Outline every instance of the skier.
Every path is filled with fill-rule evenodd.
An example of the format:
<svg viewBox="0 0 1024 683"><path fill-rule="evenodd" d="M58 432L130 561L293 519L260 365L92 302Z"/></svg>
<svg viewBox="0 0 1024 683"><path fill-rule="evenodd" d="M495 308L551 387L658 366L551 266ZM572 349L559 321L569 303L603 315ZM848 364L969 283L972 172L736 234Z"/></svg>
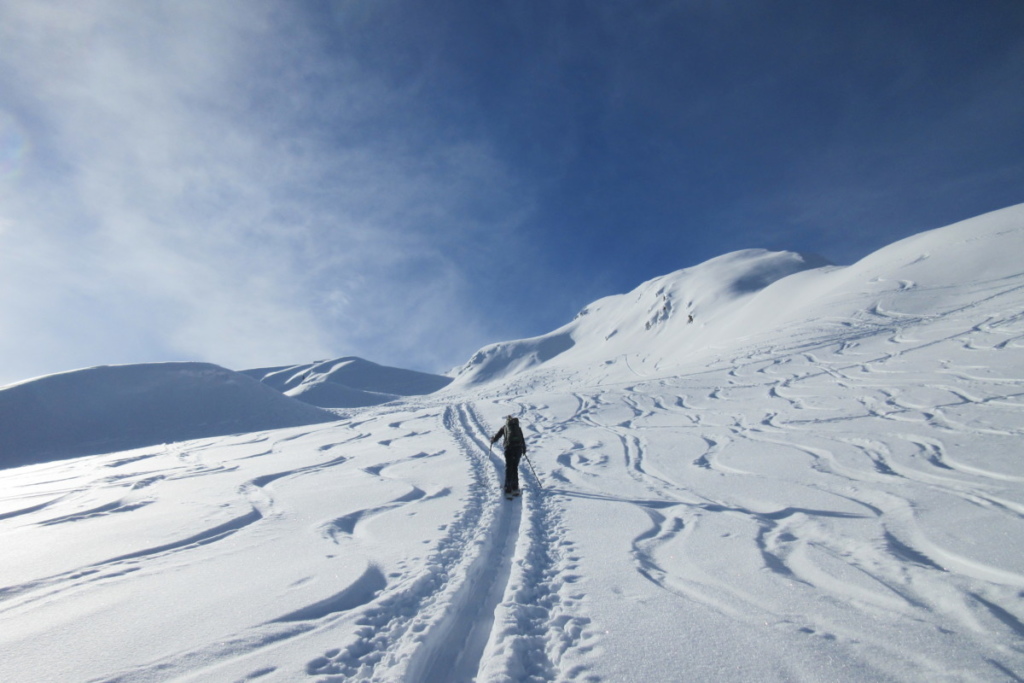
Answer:
<svg viewBox="0 0 1024 683"><path fill-rule="evenodd" d="M504 426L491 438L491 446L500 439L504 437L504 453L506 468L504 487L505 497L510 499L521 494L518 477L518 470L520 459L526 452L525 440L517 417L508 415Z"/></svg>

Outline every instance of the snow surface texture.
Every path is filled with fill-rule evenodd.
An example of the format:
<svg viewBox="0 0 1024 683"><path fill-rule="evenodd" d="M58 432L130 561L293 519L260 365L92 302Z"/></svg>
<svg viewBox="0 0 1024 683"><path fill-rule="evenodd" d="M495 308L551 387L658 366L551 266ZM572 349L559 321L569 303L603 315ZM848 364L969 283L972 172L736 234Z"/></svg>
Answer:
<svg viewBox="0 0 1024 683"><path fill-rule="evenodd" d="M351 411L336 422L202 439L0 471L0 681L296 681L1011 681L1024 679L1024 339L1024 207L1016 207L898 242L848 268L810 268L800 255L743 251L646 283L633 292L594 303L574 322L547 336L485 348L441 392ZM524 498L506 502L498 489L502 464L487 442L508 412L520 416L529 446Z"/></svg>
<svg viewBox="0 0 1024 683"><path fill-rule="evenodd" d="M379 365L357 357L349 357L294 366L247 370L242 372L288 395L307 403L326 408L347 408L377 405L405 397L432 393L448 385L452 380L448 377Z"/></svg>
<svg viewBox="0 0 1024 683"><path fill-rule="evenodd" d="M290 399L244 375L207 363L161 363L124 366L98 367L53 375L0 388L0 468L203 437L286 427L335 420L336 415Z"/></svg>

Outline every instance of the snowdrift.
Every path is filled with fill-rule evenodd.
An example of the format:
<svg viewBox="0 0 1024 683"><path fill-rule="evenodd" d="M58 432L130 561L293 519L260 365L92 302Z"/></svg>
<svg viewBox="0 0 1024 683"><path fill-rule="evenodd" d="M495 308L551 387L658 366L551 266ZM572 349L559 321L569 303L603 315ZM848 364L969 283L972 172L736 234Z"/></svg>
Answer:
<svg viewBox="0 0 1024 683"><path fill-rule="evenodd" d="M396 400L402 397L425 395L437 391L450 383L452 378L420 372L380 365L357 357L346 357L338 359L297 365L247 370L241 372L301 401L324 408L347 408L372 406Z"/></svg>
<svg viewBox="0 0 1024 683"><path fill-rule="evenodd" d="M0 468L192 439L325 422L337 419L335 415L294 400L246 376L212 364L184 362L95 367L34 379L0 389Z"/></svg>

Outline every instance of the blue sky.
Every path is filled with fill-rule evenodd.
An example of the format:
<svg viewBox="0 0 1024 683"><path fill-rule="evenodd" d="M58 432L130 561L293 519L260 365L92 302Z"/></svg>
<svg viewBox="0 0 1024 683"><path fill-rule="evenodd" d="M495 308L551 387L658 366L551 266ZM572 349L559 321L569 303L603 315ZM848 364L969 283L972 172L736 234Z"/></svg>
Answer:
<svg viewBox="0 0 1024 683"><path fill-rule="evenodd" d="M206 360L239 369L346 355L436 372L463 362L485 343L542 334L566 322L586 303L729 251L754 247L814 252L844 264L907 235L1024 201L1024 4L1017 0L971 2L781 2L337 1L0 2L0 383L84 366L167 360Z"/></svg>

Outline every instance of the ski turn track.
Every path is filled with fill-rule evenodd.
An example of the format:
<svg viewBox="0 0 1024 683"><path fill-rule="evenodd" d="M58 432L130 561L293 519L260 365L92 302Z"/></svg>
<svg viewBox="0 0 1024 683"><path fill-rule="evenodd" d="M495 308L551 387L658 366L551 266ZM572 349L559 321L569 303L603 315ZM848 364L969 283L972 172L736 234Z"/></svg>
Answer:
<svg viewBox="0 0 1024 683"><path fill-rule="evenodd" d="M500 492L505 470L502 456L490 450L487 429L470 404L446 407L442 422L470 466L471 485L463 507L431 555L425 572L404 588L382 598L362 614L355 641L308 663L306 673L320 681L400 681L407 682L534 681L575 680L583 668L565 671L559 665L568 651L588 651L580 646L589 619L575 614L583 595L575 591L575 557L558 512L531 473L522 475L527 485L523 498L507 501Z"/></svg>

